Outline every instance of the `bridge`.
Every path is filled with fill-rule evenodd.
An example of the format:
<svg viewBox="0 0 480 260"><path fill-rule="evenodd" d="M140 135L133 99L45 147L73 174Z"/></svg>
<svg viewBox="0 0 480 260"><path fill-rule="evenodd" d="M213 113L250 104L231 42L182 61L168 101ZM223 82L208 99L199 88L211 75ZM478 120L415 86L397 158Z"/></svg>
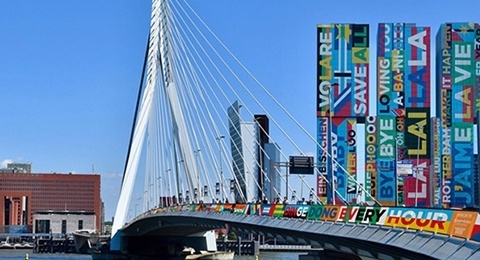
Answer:
<svg viewBox="0 0 480 260"><path fill-rule="evenodd" d="M400 207L388 203L384 205L363 185L362 174L352 175L337 161L346 159L333 154L332 148L325 148L240 61L220 40L186 1L153 0L150 30L123 180L112 231L111 250L120 254L153 256L187 246L200 250L216 251L214 230L227 228L234 232L261 235L349 254L382 259L463 259L480 257L480 212L458 209ZM331 164L328 168L346 172L348 186L356 191L348 197L337 189L339 183L319 172L319 166L303 147L306 143L324 153ZM366 141L354 136L347 143L360 146ZM329 200L322 196L324 187L319 187L320 182L326 186ZM295 151L293 155L284 154L286 150ZM331 116L325 119L333 124Z"/></svg>
<svg viewBox="0 0 480 260"><path fill-rule="evenodd" d="M342 206L263 204L195 204L154 209L140 215L131 223L126 225L122 232L129 245L130 252L141 252L145 244L162 241L171 236L182 238L198 233L227 226L240 233L248 233L281 239L292 243L307 244L321 248L377 259L476 259L480 254L480 223L478 219L478 212L440 209L427 209L395 207ZM472 230L465 230L466 219L475 219L476 223Z"/></svg>

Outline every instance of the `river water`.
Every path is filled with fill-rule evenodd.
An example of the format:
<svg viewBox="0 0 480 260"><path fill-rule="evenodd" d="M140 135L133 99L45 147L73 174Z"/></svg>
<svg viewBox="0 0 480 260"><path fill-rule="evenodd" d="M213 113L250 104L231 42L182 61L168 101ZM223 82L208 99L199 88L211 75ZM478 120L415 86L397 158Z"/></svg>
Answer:
<svg viewBox="0 0 480 260"><path fill-rule="evenodd" d="M56 260L90 260L92 256L88 255L68 254L33 254L31 250L0 250L0 260L22 260L26 259L26 254L28 254L28 260L45 260L49 259ZM237 260L257 260L255 259L263 260L298 260L299 253L268 252L261 252L257 259L255 256L235 256L234 259Z"/></svg>
<svg viewBox="0 0 480 260"><path fill-rule="evenodd" d="M83 260L92 259L90 255L67 254L34 254L31 249L27 250L22 249L20 250L4 249L0 251L0 260L10 260L27 259L26 256L28 253L28 260L45 260L49 259L62 260Z"/></svg>

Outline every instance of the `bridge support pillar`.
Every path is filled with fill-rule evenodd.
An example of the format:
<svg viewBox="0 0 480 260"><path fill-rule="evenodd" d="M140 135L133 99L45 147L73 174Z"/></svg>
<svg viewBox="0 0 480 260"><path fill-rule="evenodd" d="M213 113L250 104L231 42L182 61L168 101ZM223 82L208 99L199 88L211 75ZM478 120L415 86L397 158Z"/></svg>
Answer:
<svg viewBox="0 0 480 260"><path fill-rule="evenodd" d="M110 245L110 250L113 251L120 251L122 246L121 243L121 232L116 232L114 236L111 238Z"/></svg>
<svg viewBox="0 0 480 260"><path fill-rule="evenodd" d="M196 252L200 252L200 250L205 251L213 252L217 251L217 246L216 242L215 233L212 229L211 231L203 232L195 234L189 236L184 238L184 244L191 247L195 249Z"/></svg>
<svg viewBox="0 0 480 260"><path fill-rule="evenodd" d="M184 247L190 247L194 249L196 253L200 253L200 251L217 252L217 245L215 236L215 232L212 230L210 231L202 232L186 236L153 236L155 235L147 236L138 236L126 235L121 231L117 232L114 237L112 237L110 245L110 252L114 253L115 256L126 255L161 256L173 256L181 253Z"/></svg>
<svg viewBox="0 0 480 260"><path fill-rule="evenodd" d="M237 239L237 248L238 246L237 251L238 249L237 253L238 255L242 255L242 240L240 236L238 236Z"/></svg>

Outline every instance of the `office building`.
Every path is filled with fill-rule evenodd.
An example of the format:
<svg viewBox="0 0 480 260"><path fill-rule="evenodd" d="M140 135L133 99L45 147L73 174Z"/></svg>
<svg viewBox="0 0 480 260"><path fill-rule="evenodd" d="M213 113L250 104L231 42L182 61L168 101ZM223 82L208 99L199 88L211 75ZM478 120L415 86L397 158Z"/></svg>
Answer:
<svg viewBox="0 0 480 260"><path fill-rule="evenodd" d="M53 211L67 211L89 212L95 214L95 228L101 231L101 221L102 207L100 195L100 175L96 174L42 174L20 173L0 173L0 198L4 199L0 206L0 225L4 226L13 225L22 225L32 227L33 223L33 214L38 212Z"/></svg>

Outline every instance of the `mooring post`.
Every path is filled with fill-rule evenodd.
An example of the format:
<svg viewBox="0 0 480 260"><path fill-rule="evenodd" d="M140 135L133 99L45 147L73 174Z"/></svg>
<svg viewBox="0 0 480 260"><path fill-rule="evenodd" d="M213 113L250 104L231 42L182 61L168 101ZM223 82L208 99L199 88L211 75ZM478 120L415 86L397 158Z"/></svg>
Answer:
<svg viewBox="0 0 480 260"><path fill-rule="evenodd" d="M237 236L237 243L238 251L238 255L242 255L241 250L241 237L239 236Z"/></svg>
<svg viewBox="0 0 480 260"><path fill-rule="evenodd" d="M223 251L225 251L226 253L227 249L227 235L224 235L223 240Z"/></svg>
<svg viewBox="0 0 480 260"><path fill-rule="evenodd" d="M53 253L53 234L51 228L50 230L50 236L49 241L50 249L50 253Z"/></svg>

